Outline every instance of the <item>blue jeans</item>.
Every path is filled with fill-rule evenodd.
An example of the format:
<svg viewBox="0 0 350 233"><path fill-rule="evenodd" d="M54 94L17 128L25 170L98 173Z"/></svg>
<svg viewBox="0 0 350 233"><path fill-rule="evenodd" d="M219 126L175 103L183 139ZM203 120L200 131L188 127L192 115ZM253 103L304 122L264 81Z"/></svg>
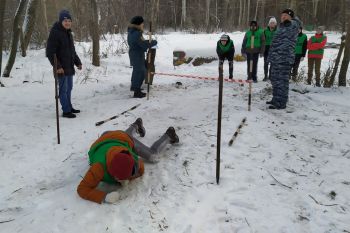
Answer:
<svg viewBox="0 0 350 233"><path fill-rule="evenodd" d="M73 86L73 77L72 75L70 76L60 76L58 77L59 85L59 97L62 108L62 111L65 113L71 112L72 110L71 97L71 93Z"/></svg>
<svg viewBox="0 0 350 233"><path fill-rule="evenodd" d="M132 76L131 81L131 89L134 90L139 90L141 87L144 80L146 76L147 72L145 65L146 64L141 64L139 65L133 66Z"/></svg>

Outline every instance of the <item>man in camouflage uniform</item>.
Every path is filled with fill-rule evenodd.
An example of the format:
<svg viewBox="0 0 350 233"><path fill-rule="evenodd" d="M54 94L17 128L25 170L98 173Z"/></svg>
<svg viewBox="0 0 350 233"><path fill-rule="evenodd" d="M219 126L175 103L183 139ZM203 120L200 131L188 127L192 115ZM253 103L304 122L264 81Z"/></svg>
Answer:
<svg viewBox="0 0 350 233"><path fill-rule="evenodd" d="M270 75L273 91L273 97L271 101L267 101L267 104L270 104L269 109L285 109L288 100L289 82L289 78L291 69L295 59L295 48L297 40L298 32L299 27L300 29L300 21L294 18L294 13L291 9L287 9L282 12L281 17L281 23L274 36L269 53L268 60L271 64L271 77Z"/></svg>

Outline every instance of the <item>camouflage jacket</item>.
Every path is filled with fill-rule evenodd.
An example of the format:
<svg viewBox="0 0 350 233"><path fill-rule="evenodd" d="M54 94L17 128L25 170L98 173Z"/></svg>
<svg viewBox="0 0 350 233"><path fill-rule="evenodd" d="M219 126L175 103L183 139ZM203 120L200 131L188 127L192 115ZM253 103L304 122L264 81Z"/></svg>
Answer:
<svg viewBox="0 0 350 233"><path fill-rule="evenodd" d="M268 62L275 64L281 64L281 63L293 65L294 64L295 54L295 48L297 40L298 32L299 26L300 28L300 23L299 19L295 18L290 21L286 21L281 23L274 36L272 42L269 52L268 58Z"/></svg>

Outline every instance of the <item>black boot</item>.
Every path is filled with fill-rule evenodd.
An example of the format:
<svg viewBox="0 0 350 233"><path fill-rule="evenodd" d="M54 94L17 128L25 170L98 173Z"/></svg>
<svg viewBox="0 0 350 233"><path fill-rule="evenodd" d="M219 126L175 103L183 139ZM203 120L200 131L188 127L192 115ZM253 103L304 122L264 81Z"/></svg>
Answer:
<svg viewBox="0 0 350 233"><path fill-rule="evenodd" d="M76 115L74 113L70 112L66 112L65 114L64 112L62 116L66 118L76 118Z"/></svg>
<svg viewBox="0 0 350 233"><path fill-rule="evenodd" d="M144 128L142 119L141 118L137 118L137 119L133 124L136 128L137 133L141 136L139 137L144 137L146 132L145 128Z"/></svg>
<svg viewBox="0 0 350 233"><path fill-rule="evenodd" d="M144 98L146 95L146 93L144 93L139 89L134 91L134 96L132 97L137 98Z"/></svg>
<svg viewBox="0 0 350 233"><path fill-rule="evenodd" d="M71 107L71 112L74 113L80 113L80 110L72 108Z"/></svg>
<svg viewBox="0 0 350 233"><path fill-rule="evenodd" d="M172 127L169 127L166 132L166 133L170 138L170 143L172 144L177 143L179 142L179 138L175 131L176 130Z"/></svg>

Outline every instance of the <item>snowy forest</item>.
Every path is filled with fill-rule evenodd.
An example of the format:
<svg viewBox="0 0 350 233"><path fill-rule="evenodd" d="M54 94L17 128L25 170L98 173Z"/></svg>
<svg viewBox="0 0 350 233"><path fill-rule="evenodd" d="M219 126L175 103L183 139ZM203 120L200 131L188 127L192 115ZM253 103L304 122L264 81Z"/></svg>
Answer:
<svg viewBox="0 0 350 233"><path fill-rule="evenodd" d="M163 33L167 31L181 31L193 33L207 32L206 33L223 31L244 30L248 27L250 20L256 20L261 25L266 25L270 17L279 15L281 9L288 7L294 10L296 14L302 21L304 30L313 30L320 25L331 31L347 32L346 23L350 13L349 1L345 0L334 1L326 0L215 0L194 0L190 1L182 0L96 0L26 0L16 1L0 0L0 51L12 51L7 68L3 74L4 77L8 77L15 59L15 53L18 44L21 51L21 55L25 57L27 48L43 48L46 44L49 31L52 25L57 19L57 12L61 9L70 10L74 16L73 30L76 41L93 41L94 45L93 54L93 64L98 66L100 53L98 40L106 34L125 33L130 20L130 15L143 15L146 19L145 23L146 27L151 20L156 33ZM344 85L345 73L349 62L350 44L345 48L345 54L341 77L341 85ZM339 44L346 41L342 39ZM340 52L344 49L342 45Z"/></svg>

